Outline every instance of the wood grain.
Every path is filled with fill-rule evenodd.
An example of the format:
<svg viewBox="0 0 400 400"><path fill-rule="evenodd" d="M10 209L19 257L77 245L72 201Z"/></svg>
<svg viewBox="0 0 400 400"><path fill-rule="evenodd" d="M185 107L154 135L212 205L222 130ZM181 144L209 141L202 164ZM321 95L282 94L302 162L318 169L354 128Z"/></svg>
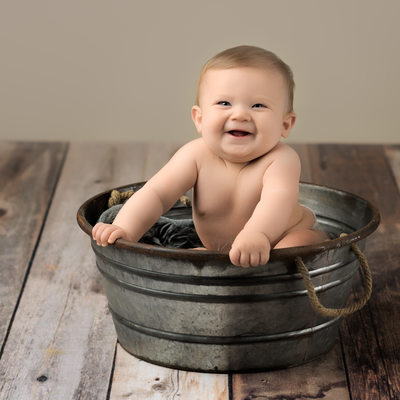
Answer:
<svg viewBox="0 0 400 400"><path fill-rule="evenodd" d="M116 336L87 236L80 231L75 221L76 210L83 201L104 190L147 179L154 174L177 149L176 145L133 143L110 144L76 143L71 145L48 143L4 143L0 144L0 294L0 339L5 343L0 363L0 399L104 399L231 400L352 399L400 399L399 362L400 280L400 180L400 146L342 145L294 145L303 162L302 180L331 186L360 195L375 204L382 214L382 222L377 232L368 238L366 252L373 272L374 282L373 296L367 307L342 322L340 341L331 352L317 360L292 369L254 374L234 374L232 380L233 392L229 393L229 375L200 374L159 367L136 359L116 344ZM67 151L67 157L57 185L57 177ZM53 189L58 186L53 198Z"/></svg>
<svg viewBox="0 0 400 400"><path fill-rule="evenodd" d="M398 191L382 146L320 145L313 148L311 152L315 182L328 185L360 195L375 204L381 212L382 221L377 233L373 234L367 241L366 254L372 270L374 282L373 294L367 307L355 314L345 319L341 329L344 354L352 396L356 399L379 399L400 398L398 378L400 374L398 353L400 340L399 336L400 306L398 293L400 288L399 282L400 236L400 205Z"/></svg>
<svg viewBox="0 0 400 400"><path fill-rule="evenodd" d="M135 144L108 145L104 144L72 144L66 162L22 299L0 363L0 399L28 398L33 399L49 399L59 396L64 399L105 398L112 368L116 337L88 240L75 224L75 214L80 204L89 197L106 189L149 178L176 150L176 146ZM209 384L203 380L201 374L184 373L181 380L180 395L190 398L193 384L197 382L204 392ZM214 391L216 383L225 388L225 376L218 380L211 382ZM123 374L118 362L114 372ZM148 365L150 371L154 365Z"/></svg>
<svg viewBox="0 0 400 400"><path fill-rule="evenodd" d="M62 143L25 143L2 142L0 148L0 294L0 349L3 345L24 283L25 277L29 269L31 258L35 248L57 180L64 156L67 150L67 145Z"/></svg>
<svg viewBox="0 0 400 400"><path fill-rule="evenodd" d="M400 145L394 146L395 145L391 146L386 146L384 147L384 151L390 165L399 191L400 191Z"/></svg>
<svg viewBox="0 0 400 400"><path fill-rule="evenodd" d="M117 362L112 385L111 400L134 400L138 399L143 400L171 400L175 399L184 400L228 400L228 379L227 375L198 373L188 372L165 368L147 363L136 358L127 353L122 347L118 345Z"/></svg>
<svg viewBox="0 0 400 400"><path fill-rule="evenodd" d="M345 374L343 373L343 369L340 346L336 346L333 350L319 359L300 366L286 369L262 373L234 375L233 386L233 400L279 400L283 399L288 400L302 399L306 400L310 399L343 400L349 399Z"/></svg>
<svg viewBox="0 0 400 400"><path fill-rule="evenodd" d="M76 212L80 204L90 196L108 187L114 176L113 171L106 173L107 179L103 180L104 164L117 155L119 150L108 145L73 144L70 148L60 180L17 312L0 363L0 380L1 384L0 399L93 399L106 398L115 347L116 337L92 254L89 248L89 240L76 226Z"/></svg>
<svg viewBox="0 0 400 400"><path fill-rule="evenodd" d="M304 182L311 182L312 180L312 165L310 161L309 152L309 146L306 144L291 144L291 148L292 146L298 154L300 158L301 162L301 175L300 180Z"/></svg>

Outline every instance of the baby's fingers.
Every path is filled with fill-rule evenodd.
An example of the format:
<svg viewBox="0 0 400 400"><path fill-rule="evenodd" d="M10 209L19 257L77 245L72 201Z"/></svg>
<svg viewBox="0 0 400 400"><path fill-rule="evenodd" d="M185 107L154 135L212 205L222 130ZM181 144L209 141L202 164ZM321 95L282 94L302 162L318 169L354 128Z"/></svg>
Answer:
<svg viewBox="0 0 400 400"><path fill-rule="evenodd" d="M120 229L116 229L109 235L108 239L108 243L110 244L114 243L117 239L125 237L124 236L124 232Z"/></svg>
<svg viewBox="0 0 400 400"><path fill-rule="evenodd" d="M97 232L99 228L99 224L97 224L93 227L92 232L92 237L95 241L96 239Z"/></svg>
<svg viewBox="0 0 400 400"><path fill-rule="evenodd" d="M100 240L99 240L101 245L104 247L108 245L110 243L114 243L109 241L110 237L116 229L113 225L106 225L102 231L101 233Z"/></svg>
<svg viewBox="0 0 400 400"><path fill-rule="evenodd" d="M232 264L236 266L240 266L240 262L241 252L236 248L232 248L229 253L230 261L231 259Z"/></svg>
<svg viewBox="0 0 400 400"><path fill-rule="evenodd" d="M269 258L269 254L268 252L264 252L260 254L260 265L264 265L268 262Z"/></svg>
<svg viewBox="0 0 400 400"><path fill-rule="evenodd" d="M233 248L229 254L232 264L243 267L251 267L249 266L255 267L261 265L267 264L270 255L266 252L262 252L256 251L250 253L245 251L240 251L239 249Z"/></svg>
<svg viewBox="0 0 400 400"><path fill-rule="evenodd" d="M102 223L97 223L92 230L92 238L97 241L99 241L100 238L102 233L107 226L106 224Z"/></svg>
<svg viewBox="0 0 400 400"><path fill-rule="evenodd" d="M250 265L250 256L247 252L243 251L240 251L240 250L236 248L232 248L229 254L231 262L236 266L247 267L251 266Z"/></svg>
<svg viewBox="0 0 400 400"><path fill-rule="evenodd" d="M111 234L115 229L112 225L103 223L99 223L93 228L92 232L92 236L95 241L96 241L97 245L106 246L108 245L108 241L109 237Z"/></svg>
<svg viewBox="0 0 400 400"><path fill-rule="evenodd" d="M255 251L251 253L249 259L250 257L250 265L254 267L260 265L261 254L257 251Z"/></svg>
<svg viewBox="0 0 400 400"><path fill-rule="evenodd" d="M269 253L265 251L261 250L260 252L256 251L250 255L250 265L253 266L265 265L268 262L269 258Z"/></svg>

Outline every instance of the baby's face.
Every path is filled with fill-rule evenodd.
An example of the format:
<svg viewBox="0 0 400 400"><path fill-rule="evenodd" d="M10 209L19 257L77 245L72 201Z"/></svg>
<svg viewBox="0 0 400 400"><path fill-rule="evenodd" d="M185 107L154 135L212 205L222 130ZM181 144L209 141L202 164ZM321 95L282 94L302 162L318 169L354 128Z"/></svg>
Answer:
<svg viewBox="0 0 400 400"><path fill-rule="evenodd" d="M295 117L293 113L287 113L287 92L284 80L279 72L265 69L242 67L244 68L216 69L207 71L201 85L199 97L199 105L192 108L192 117L197 129L211 150L217 155L230 162L239 163L248 162L265 154L277 145L281 137L286 137L294 123Z"/></svg>

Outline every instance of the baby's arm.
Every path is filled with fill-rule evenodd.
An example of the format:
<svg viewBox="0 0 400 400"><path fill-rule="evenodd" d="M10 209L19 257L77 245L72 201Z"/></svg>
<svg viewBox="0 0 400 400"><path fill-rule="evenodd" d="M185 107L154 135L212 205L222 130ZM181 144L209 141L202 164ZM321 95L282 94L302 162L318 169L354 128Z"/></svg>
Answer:
<svg viewBox="0 0 400 400"><path fill-rule="evenodd" d="M234 241L229 254L232 264L245 267L265 264L268 260L271 247L285 231L294 208L297 203L298 191L298 186L301 166L299 158L296 152L288 146L284 145L276 149L273 160L264 173L263 182L263 187L260 200L255 209L251 217L237 236Z"/></svg>
<svg viewBox="0 0 400 400"><path fill-rule="evenodd" d="M126 202L117 215L112 225L101 223L97 224L93 229L92 234L98 245L106 246L119 238L137 242L143 235L158 219L161 215L170 209L181 195L194 186L197 178L196 146L196 141L192 141L181 148L161 170L155 175L139 190Z"/></svg>

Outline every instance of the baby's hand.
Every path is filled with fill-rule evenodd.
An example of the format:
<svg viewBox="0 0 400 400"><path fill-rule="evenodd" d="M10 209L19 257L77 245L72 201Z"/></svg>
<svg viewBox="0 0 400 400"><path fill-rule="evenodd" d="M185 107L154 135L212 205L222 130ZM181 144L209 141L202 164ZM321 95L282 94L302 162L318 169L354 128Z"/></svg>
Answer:
<svg viewBox="0 0 400 400"><path fill-rule="evenodd" d="M96 224L92 231L92 235L93 239L98 243L96 244L104 247L115 242L118 238L129 239L127 233L121 228L116 225L108 224L100 222Z"/></svg>
<svg viewBox="0 0 400 400"><path fill-rule="evenodd" d="M266 264L269 259L270 251L271 247L270 242L267 236L261 232L253 231L248 231L242 230L235 239L230 250L229 254L232 264L243 267L256 266Z"/></svg>

